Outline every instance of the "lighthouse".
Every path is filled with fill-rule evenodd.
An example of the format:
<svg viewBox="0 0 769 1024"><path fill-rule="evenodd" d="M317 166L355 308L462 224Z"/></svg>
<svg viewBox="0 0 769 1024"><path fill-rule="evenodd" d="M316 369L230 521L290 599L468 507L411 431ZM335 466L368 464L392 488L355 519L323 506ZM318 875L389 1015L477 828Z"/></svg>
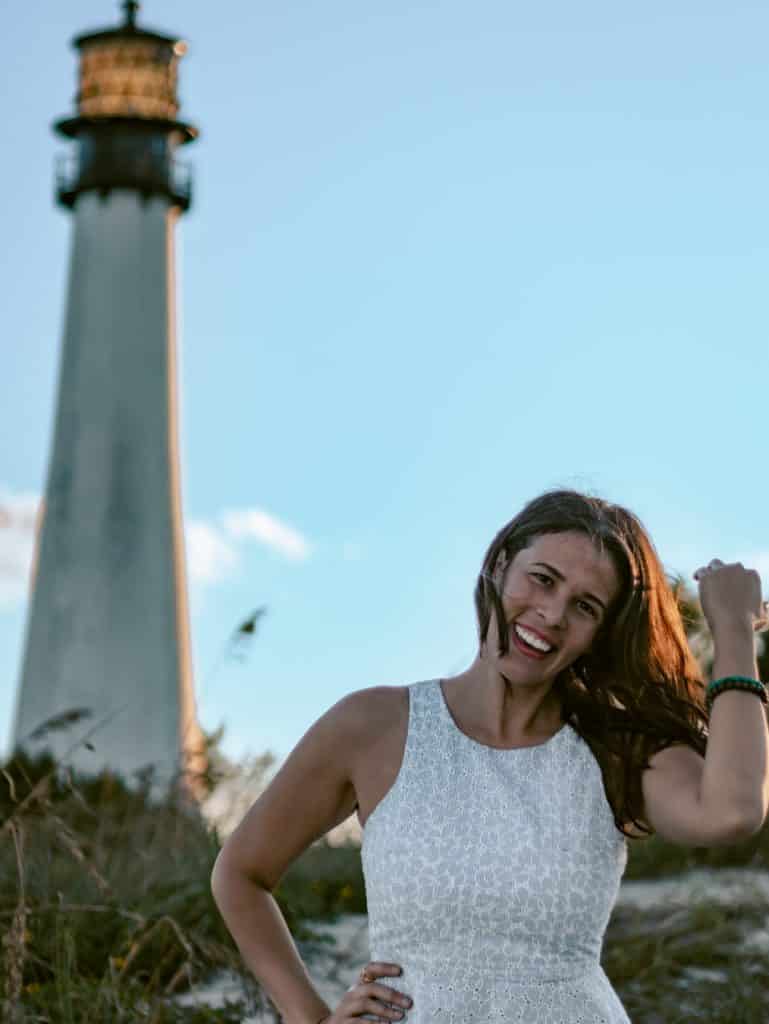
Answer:
<svg viewBox="0 0 769 1024"><path fill-rule="evenodd" d="M180 39L137 26L138 2L124 2L122 24L78 36L72 41L79 57L76 115L55 122L54 130L74 145L57 165L56 200L72 217L71 247L53 429L37 539L13 732L13 746L34 755L46 749L81 772L94 773L106 768L130 780L139 770L151 767L159 783L186 778L201 765L202 735L195 714L180 482L174 235L177 218L191 206L191 174L176 158L177 148L196 139L197 129L178 118L177 71L187 45Z"/></svg>

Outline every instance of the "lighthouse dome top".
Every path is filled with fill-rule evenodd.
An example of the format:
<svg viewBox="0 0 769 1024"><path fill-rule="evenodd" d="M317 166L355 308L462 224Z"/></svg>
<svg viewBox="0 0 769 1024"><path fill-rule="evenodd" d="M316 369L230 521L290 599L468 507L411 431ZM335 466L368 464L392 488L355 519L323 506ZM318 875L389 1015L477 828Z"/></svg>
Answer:
<svg viewBox="0 0 769 1024"><path fill-rule="evenodd" d="M135 118L155 120L175 120L178 114L177 79L178 60L187 50L187 43L177 38L138 27L135 21L140 4L134 0L126 0L122 4L125 14L123 23L111 28L81 34L74 38L73 44L80 52L78 91L76 98L79 118Z"/></svg>

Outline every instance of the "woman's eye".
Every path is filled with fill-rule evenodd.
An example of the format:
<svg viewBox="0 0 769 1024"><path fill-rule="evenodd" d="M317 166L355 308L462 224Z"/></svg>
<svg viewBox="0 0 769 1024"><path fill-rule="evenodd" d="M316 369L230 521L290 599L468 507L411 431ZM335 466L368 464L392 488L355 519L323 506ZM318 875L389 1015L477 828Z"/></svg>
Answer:
<svg viewBox="0 0 769 1024"><path fill-rule="evenodd" d="M591 605L586 602L580 602L585 609L594 617L598 616L595 610ZM545 574L535 572L530 575L540 579L544 580L548 582L552 582L551 578Z"/></svg>

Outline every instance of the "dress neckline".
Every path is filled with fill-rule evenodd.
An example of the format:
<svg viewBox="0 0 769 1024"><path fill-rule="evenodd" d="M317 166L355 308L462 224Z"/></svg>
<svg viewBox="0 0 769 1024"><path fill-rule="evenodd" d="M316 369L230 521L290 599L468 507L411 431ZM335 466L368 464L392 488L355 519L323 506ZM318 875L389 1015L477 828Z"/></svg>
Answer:
<svg viewBox="0 0 769 1024"><path fill-rule="evenodd" d="M436 679L439 701L443 706L446 716L457 732L467 741L484 749L501 753L512 753L530 750L537 750L546 747L567 729L568 723L564 723L555 733L542 743L515 747L496 747L481 742L466 734L459 726L454 718L445 696L442 685L443 678Z"/></svg>

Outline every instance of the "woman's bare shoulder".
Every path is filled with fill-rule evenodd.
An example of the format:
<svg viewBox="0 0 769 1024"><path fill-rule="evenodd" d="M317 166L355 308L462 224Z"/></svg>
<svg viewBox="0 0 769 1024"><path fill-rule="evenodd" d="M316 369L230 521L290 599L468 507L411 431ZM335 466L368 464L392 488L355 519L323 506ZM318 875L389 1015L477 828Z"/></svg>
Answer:
<svg viewBox="0 0 769 1024"><path fill-rule="evenodd" d="M349 694L346 702L351 721L356 731L367 737L372 733L379 735L400 722L404 713L408 714L408 686L396 686L376 685L356 690Z"/></svg>

